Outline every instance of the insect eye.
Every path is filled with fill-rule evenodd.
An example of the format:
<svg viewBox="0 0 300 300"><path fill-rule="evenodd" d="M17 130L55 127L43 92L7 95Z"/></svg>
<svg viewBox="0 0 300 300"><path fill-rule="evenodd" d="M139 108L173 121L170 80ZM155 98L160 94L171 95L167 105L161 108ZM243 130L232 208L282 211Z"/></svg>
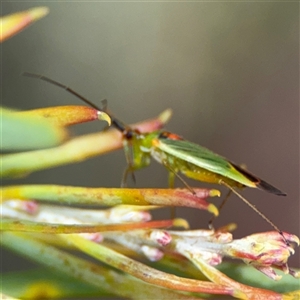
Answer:
<svg viewBox="0 0 300 300"><path fill-rule="evenodd" d="M143 137L139 131L138 130L130 129L131 128L128 129L123 131L123 137L128 140L130 140L134 138L134 137L137 138L143 138Z"/></svg>
<svg viewBox="0 0 300 300"><path fill-rule="evenodd" d="M168 132L162 132L161 134L160 132L159 138L162 139L177 140L182 140L184 139L180 136L179 135Z"/></svg>
<svg viewBox="0 0 300 300"><path fill-rule="evenodd" d="M163 139L167 139L168 137L168 132L161 132L159 136L159 138Z"/></svg>
<svg viewBox="0 0 300 300"><path fill-rule="evenodd" d="M133 131L129 130L130 131L126 131L122 134L124 134L124 138L128 139L126 140L131 140L132 139L134 134Z"/></svg>

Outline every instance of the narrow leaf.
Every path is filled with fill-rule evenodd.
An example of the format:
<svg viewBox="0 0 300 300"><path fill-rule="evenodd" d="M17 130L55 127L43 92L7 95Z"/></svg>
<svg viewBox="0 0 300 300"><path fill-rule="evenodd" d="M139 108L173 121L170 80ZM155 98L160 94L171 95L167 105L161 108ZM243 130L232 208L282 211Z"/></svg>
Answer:
<svg viewBox="0 0 300 300"><path fill-rule="evenodd" d="M12 14L1 18L0 20L1 30L0 42L1 42L11 37L24 29L31 24L40 19L48 14L49 10L47 7L37 7L21 12Z"/></svg>
<svg viewBox="0 0 300 300"><path fill-rule="evenodd" d="M205 189L194 189L195 195L188 190L184 189L140 189L118 188L92 188L65 186L52 185L23 185L19 186L11 186L2 188L0 198L1 202L6 200L15 199L25 200L30 199L45 201L49 201L64 204L104 205L111 206L123 204L138 205L180 206L189 207L207 210L217 215L218 211L216 207L212 204L207 202L206 198L215 196L220 194L217 190Z"/></svg>
<svg viewBox="0 0 300 300"><path fill-rule="evenodd" d="M61 143L67 136L67 132L61 126L57 126L46 120L36 116L23 116L18 113L7 109L1 108L0 110L1 116L0 131L2 136L1 143L1 151L16 150L26 150L52 147Z"/></svg>
<svg viewBox="0 0 300 300"><path fill-rule="evenodd" d="M93 296L95 297L100 296L106 297L110 295L103 292L100 288L73 278L63 273L54 271L44 268L37 268L39 269L29 270L18 272L9 272L1 274L2 278L1 277L2 288L3 292L9 295L23 299L54 299L59 298L61 299L82 297L82 299ZM6 298L0 298L1 300ZM11 300L12 298L7 298Z"/></svg>
<svg viewBox="0 0 300 300"><path fill-rule="evenodd" d="M75 124L97 120L103 120L107 121L110 126L110 118L107 114L103 112L99 112L99 111L93 108L86 106L58 106L56 107L50 107L18 112L18 115L23 116L36 116L50 121L54 124L60 126L69 126Z"/></svg>
<svg viewBox="0 0 300 300"><path fill-rule="evenodd" d="M93 233L109 231L124 231L138 229L161 228L169 227L173 226L175 220L168 220L154 221L143 223L112 224L104 225L97 225L75 224L58 224L40 223L29 221L21 220L5 219L1 219L1 231L7 231L30 232L58 234L83 233Z"/></svg>

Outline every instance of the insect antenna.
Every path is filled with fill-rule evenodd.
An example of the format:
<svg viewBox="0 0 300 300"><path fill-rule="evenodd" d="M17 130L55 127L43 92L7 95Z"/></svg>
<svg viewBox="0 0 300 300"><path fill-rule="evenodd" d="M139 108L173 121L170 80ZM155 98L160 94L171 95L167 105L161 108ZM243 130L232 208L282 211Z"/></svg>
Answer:
<svg viewBox="0 0 300 300"><path fill-rule="evenodd" d="M101 109L93 103L69 87L48 77L42 75L30 73L29 72L25 72L21 75L28 77L35 78L45 81L62 88L74 95L90 106L100 111L104 111Z"/></svg>
<svg viewBox="0 0 300 300"><path fill-rule="evenodd" d="M260 211L256 208L256 206L252 204L245 198L240 194L233 188L225 182L221 180L220 183L221 184L225 185L228 188L236 195L245 203L251 208L258 214L268 223L281 235L287 246L289 244L285 237L284 236L283 232L267 217ZM223 203L221 205L223 204L224 206L224 200Z"/></svg>
<svg viewBox="0 0 300 300"><path fill-rule="evenodd" d="M135 132L130 126L126 125L121 121L114 116L107 108L107 99L102 100L103 107L102 109L89 100L84 97L68 86L63 84L48 77L42 75L26 72L21 75L28 77L39 79L47 82L57 86L63 89L72 94L90 106L99 111L107 113L111 119L111 122L115 128L122 132L123 136L125 140L124 145L125 154L127 162L131 169L133 164L132 159L129 154L129 147L127 141L131 139L135 133ZM132 177L135 183L135 176L132 170ZM124 183L122 179L122 186Z"/></svg>
<svg viewBox="0 0 300 300"><path fill-rule="evenodd" d="M131 134L132 130L132 129L116 118L114 117L112 113L107 110L107 101L106 99L102 101L103 105L102 109L92 102L81 95L71 88L66 85L63 84L48 77L42 75L26 72L25 72L21 75L28 77L39 79L47 82L57 86L63 89L72 94L90 106L94 108L99 111L109 114L111 121L115 128L122 132L124 134L128 135L129 131Z"/></svg>

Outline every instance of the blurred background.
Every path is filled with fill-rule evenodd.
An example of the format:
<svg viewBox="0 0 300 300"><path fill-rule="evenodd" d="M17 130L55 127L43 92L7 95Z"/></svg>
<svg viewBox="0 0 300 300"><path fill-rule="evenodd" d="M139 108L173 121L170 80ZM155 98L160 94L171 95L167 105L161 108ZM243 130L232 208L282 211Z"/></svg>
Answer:
<svg viewBox="0 0 300 300"><path fill-rule="evenodd" d="M281 229L299 235L299 3L245 3L210 3L108 2L52 3L34 1L30 2L2 2L2 15L46 4L51 9L48 16L3 44L1 64L2 76L2 99L3 105L23 110L47 106L83 104L70 94L52 85L19 75L25 71L43 74L68 85L95 103L101 105L101 100L106 98L112 111L127 124L156 116L166 108L172 108L174 114L166 128L239 164L244 163L250 171L287 193L288 197L280 197L253 189L247 189L242 193ZM119 187L126 163L122 150L81 163L38 172L20 180L13 180L14 184L28 183L55 184L100 187ZM252 233L273 230L268 224L236 197L232 196L215 223L216 228L233 221L239 225L233 236L239 238ZM167 171L154 161L149 168L136 172L137 187L167 187ZM189 219L192 228L207 228L210 213L188 209L178 209L177 215ZM73 135L101 131L104 125L99 122L72 127ZM6 254L2 270L20 269L26 262ZM299 266L299 248L289 262L291 266ZM213 187L196 181L188 181L192 187ZM169 210L162 210L156 217L169 217ZM212 197L211 201L218 205L222 200ZM220 188L224 196L227 189ZM128 186L135 187L130 181ZM4 184L13 183L5 180Z"/></svg>

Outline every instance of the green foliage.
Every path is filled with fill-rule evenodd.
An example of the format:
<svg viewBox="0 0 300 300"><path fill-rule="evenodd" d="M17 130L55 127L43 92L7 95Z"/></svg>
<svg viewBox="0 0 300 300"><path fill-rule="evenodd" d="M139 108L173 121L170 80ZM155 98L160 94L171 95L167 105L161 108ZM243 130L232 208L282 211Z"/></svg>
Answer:
<svg viewBox="0 0 300 300"><path fill-rule="evenodd" d="M56 146L62 142L66 135L65 131L61 128L55 125L46 119L42 119L38 116L31 116L23 115L15 111L3 108L0 108L1 118L0 128L1 132L1 151L14 151L38 149L47 148Z"/></svg>

